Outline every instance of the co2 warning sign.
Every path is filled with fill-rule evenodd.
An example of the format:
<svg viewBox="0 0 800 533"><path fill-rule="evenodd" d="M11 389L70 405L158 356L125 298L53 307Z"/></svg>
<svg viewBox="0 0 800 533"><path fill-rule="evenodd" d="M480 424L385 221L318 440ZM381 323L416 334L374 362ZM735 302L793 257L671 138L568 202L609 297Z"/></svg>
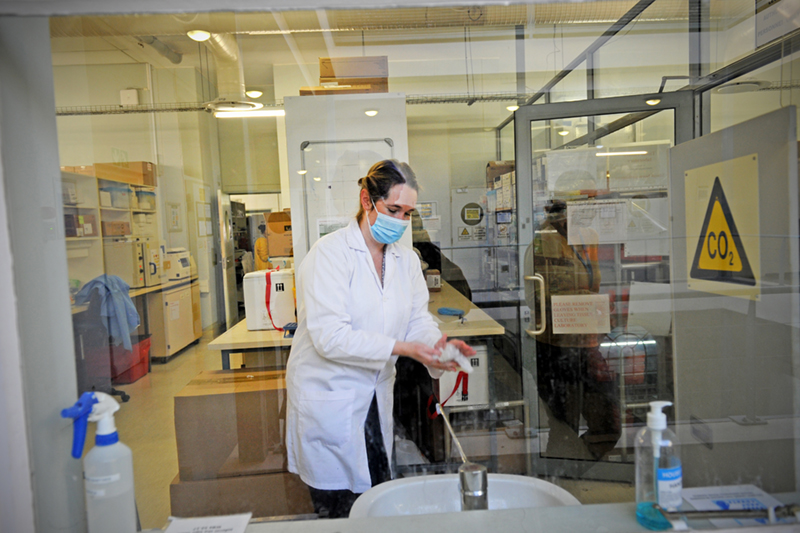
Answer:
<svg viewBox="0 0 800 533"><path fill-rule="evenodd" d="M760 241L758 203L758 163L756 154L690 170L685 174L686 190L687 265L689 274L688 287L693 290L752 299L758 298L760 293L759 265L760 261Z"/></svg>

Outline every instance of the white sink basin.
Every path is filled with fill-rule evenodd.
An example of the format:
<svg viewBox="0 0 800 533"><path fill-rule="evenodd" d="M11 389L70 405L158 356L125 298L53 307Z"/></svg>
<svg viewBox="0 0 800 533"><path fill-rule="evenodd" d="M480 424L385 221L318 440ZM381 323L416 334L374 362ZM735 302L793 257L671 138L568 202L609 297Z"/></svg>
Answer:
<svg viewBox="0 0 800 533"><path fill-rule="evenodd" d="M429 514L461 511L461 502L459 488L458 474L444 474L404 478L383 483L363 493L355 502L350 513L350 517L367 517ZM579 501L565 490L551 483L539 479L521 476L500 474L488 474L488 497L490 510L499 509L580 505Z"/></svg>

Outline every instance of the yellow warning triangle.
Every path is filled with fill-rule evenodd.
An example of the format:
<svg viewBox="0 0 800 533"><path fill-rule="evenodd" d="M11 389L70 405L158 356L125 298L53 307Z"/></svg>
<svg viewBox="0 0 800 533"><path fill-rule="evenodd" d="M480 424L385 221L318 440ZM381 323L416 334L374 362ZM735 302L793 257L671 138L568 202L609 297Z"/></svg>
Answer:
<svg viewBox="0 0 800 533"><path fill-rule="evenodd" d="M714 183L695 254L690 274L691 278L714 281L750 285L755 285L755 279L718 176Z"/></svg>
<svg viewBox="0 0 800 533"><path fill-rule="evenodd" d="M469 230L468 232L467 228L464 228L462 232L461 233L462 236L468 236L469 234Z"/></svg>

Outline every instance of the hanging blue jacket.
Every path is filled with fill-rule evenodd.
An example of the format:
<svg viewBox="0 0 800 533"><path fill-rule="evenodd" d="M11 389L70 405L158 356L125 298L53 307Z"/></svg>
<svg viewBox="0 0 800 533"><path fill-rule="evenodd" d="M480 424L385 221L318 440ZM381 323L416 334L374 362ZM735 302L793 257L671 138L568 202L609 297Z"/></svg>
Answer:
<svg viewBox="0 0 800 533"><path fill-rule="evenodd" d="M93 290L97 289L101 300L100 315L106 318L106 324L115 345L122 343L125 349L131 350L132 346L130 335L140 324L140 317L129 295L129 285L117 276L103 274L84 285L74 298L77 305L88 304Z"/></svg>

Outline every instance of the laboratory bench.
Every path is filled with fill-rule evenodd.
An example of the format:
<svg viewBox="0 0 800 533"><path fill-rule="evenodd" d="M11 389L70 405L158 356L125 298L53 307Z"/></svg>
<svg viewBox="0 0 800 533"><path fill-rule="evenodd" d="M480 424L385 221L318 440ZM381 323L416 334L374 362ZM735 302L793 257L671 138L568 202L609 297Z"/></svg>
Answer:
<svg viewBox="0 0 800 533"><path fill-rule="evenodd" d="M503 335L505 328L447 283L443 281L441 292L431 292L428 309L442 333L454 338L481 337ZM247 330L246 320L242 320L233 327L209 343L207 348L221 351L222 369L230 369L230 356L235 353L245 354L243 361L247 367L253 366L246 361L255 361L250 355L262 352L271 353L275 359L266 362L258 358L258 366L262 366L262 362L268 366L285 364L292 339L284 337L284 332L273 330ZM437 310L443 307L457 308L466 312L463 318L439 315Z"/></svg>

